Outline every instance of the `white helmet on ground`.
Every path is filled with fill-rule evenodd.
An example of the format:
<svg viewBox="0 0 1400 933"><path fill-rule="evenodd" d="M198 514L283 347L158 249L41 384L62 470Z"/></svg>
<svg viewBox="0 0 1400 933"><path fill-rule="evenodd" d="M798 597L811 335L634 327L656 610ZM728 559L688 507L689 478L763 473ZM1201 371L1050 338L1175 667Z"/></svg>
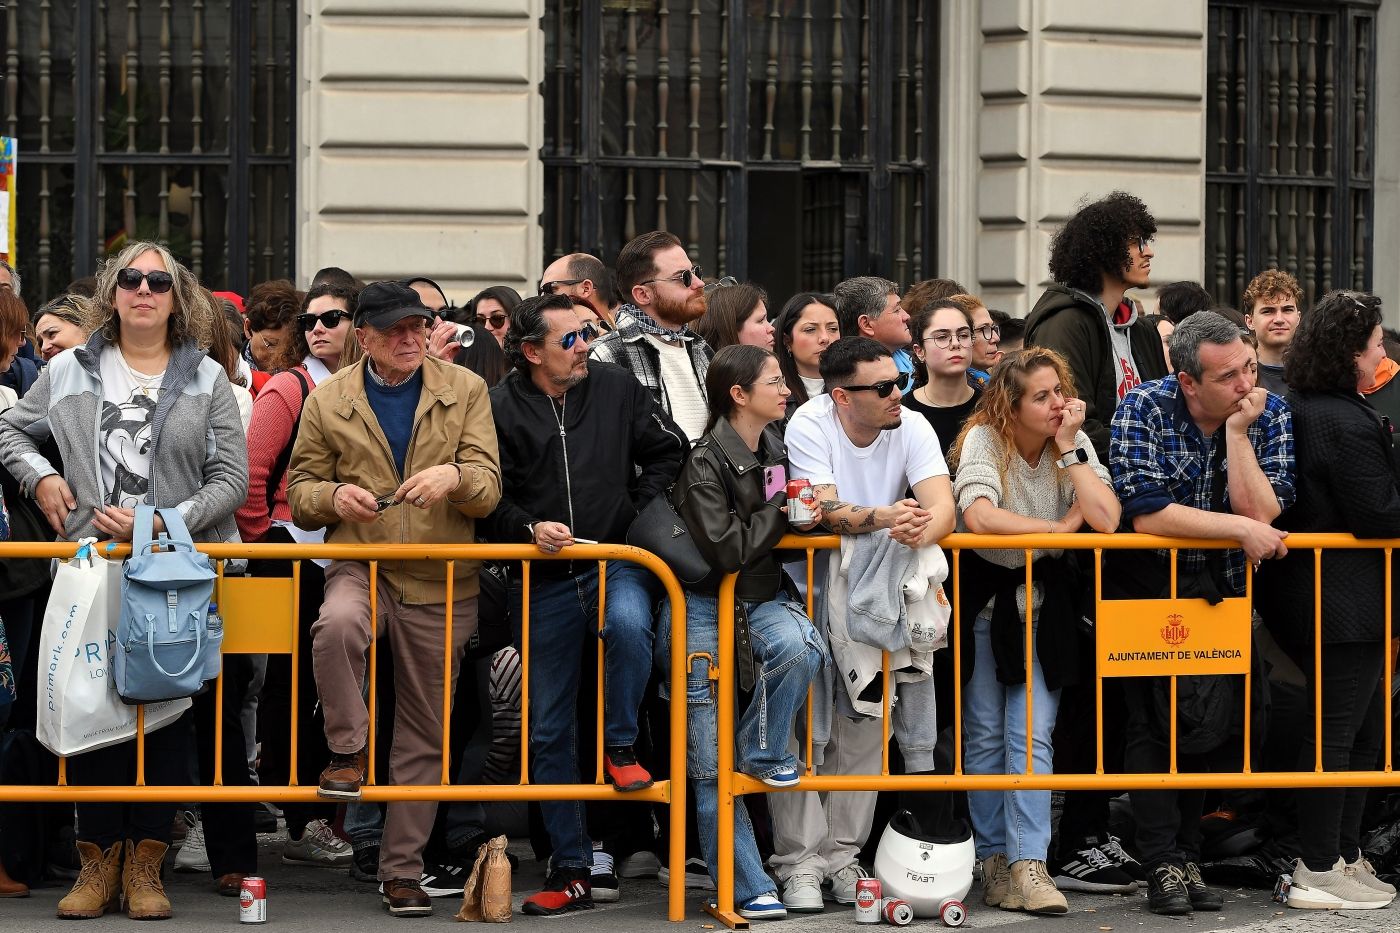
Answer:
<svg viewBox="0 0 1400 933"><path fill-rule="evenodd" d="M901 810L891 819L880 840L874 864L875 875L881 881L883 896L901 898L912 907L916 918L939 918L945 903L964 899L972 884L976 856L970 828L961 820L944 835L926 832L908 810Z"/></svg>

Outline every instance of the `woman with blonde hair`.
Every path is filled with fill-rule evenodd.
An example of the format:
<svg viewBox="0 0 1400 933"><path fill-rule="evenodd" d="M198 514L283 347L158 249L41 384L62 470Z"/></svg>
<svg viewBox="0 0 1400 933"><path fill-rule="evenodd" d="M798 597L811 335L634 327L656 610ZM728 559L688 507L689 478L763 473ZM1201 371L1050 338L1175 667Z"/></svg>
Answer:
<svg viewBox="0 0 1400 933"><path fill-rule="evenodd" d="M1088 590L1074 560L1053 549L1033 552L1034 593L1026 593L1023 549L980 549L963 555L959 585L966 773L973 774L1021 773L1025 768L1029 730L1035 774L1052 773L1052 738L1061 687L1076 678L1072 633ZM1115 530L1122 510L1082 426L1086 406L1077 397L1066 362L1052 350L1031 348L1008 355L991 373L979 407L970 415L949 457L956 468L954 487L962 529L979 534L1073 533L1086 523L1104 534ZM1050 792L1017 790L969 792L969 809L985 881L984 901L990 906L1039 913L1066 913L1067 905L1045 865L1051 833ZM1032 678L1034 724L1027 729L1027 667ZM1031 603L1032 657L1026 664L1026 602Z"/></svg>
<svg viewBox="0 0 1400 933"><path fill-rule="evenodd" d="M0 457L26 494L34 497L55 531L67 542L90 536L102 540L131 541L137 505L178 509L196 542L224 542L237 535L232 513L246 496L246 451L237 405L223 369L204 353L211 339L197 279L160 244L136 241L108 260L100 271L87 344L55 356L30 391L0 419ZM92 918L124 905L129 917L160 920L172 915L159 873L177 808L171 803L78 803L77 836L82 868L72 891L58 903L59 918ZM146 737L145 780L152 785L190 784L191 714ZM135 784L135 741L128 741L68 758L68 778L71 785ZM44 456L39 445L51 437L62 456L62 474ZM225 730L242 735L236 721L225 723Z"/></svg>
<svg viewBox="0 0 1400 933"><path fill-rule="evenodd" d="M39 308L33 318L32 330L39 354L46 362L62 351L85 343L88 336L87 326L94 313L91 299L77 294L65 294L54 299Z"/></svg>

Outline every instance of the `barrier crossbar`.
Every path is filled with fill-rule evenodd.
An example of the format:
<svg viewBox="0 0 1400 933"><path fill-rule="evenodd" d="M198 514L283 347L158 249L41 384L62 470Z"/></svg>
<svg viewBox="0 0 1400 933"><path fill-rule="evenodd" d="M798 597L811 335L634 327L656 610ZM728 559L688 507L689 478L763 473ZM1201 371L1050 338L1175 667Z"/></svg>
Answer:
<svg viewBox="0 0 1400 933"><path fill-rule="evenodd" d="M881 772L867 775L818 775L812 771L812 691L806 709L802 776L797 786L777 789L735 770L736 681L734 666L734 597L737 573L723 579L718 596L718 858L716 903L706 910L732 930L749 928L734 908L734 806L744 794L846 791L921 791L1214 789L1400 786L1400 773L1392 771L1391 622L1392 594L1391 557L1400 540L1358 539L1346 534L1290 534L1285 542L1290 550L1314 553L1314 709L1321 710L1321 554L1328 550L1376 550L1385 557L1384 766L1378 771L1323 771L1320 715L1315 716L1316 758L1313 771L1267 772L1253 770L1250 757L1252 655L1248 627L1242 645L1243 656L1229 659L1244 677L1243 765L1239 773L1184 773L1177 770L1177 677L1223 672L1184 657L1175 673L1128 675L1170 677L1169 770L1164 773L1106 773L1103 746L1103 680L1123 673L1105 673L1102 651L1096 649L1095 692L1096 767L1093 774L1041 774L1034 771L1030 730L1033 726L1033 552L1037 550L1093 550L1097 641L1124 623L1123 615L1142 608L1143 602L1161 602L1169 610L1205 600L1176 600L1179 551L1233 549L1241 545L1229 540L1172 538L1143 534L1066 534L982 535L954 532L939 543L950 555L950 579L958 580L963 550L1023 550L1026 557L1025 663L1027 747L1022 773L969 775L963 772L962 707L963 685L960 640L961 595L954 585L948 647L953 659L953 773L949 775L893 775L889 773L890 714L892 693L888 651L882 654L883 698ZM1169 552L1171 599L1155 601L1102 599L1102 557L1108 550L1148 550ZM814 619L818 553L840 548L839 536L784 536L778 548L806 553L807 614ZM1248 573L1246 595L1228 609L1248 625L1253 595L1253 572ZM1113 604L1132 604L1115 612Z"/></svg>
<svg viewBox="0 0 1400 933"><path fill-rule="evenodd" d="M215 598L225 622L224 654L287 654L291 656L291 705L289 779L286 785L225 786L222 782L223 673L216 679L213 785L147 785L145 781L146 743L143 705L137 710L135 784L130 786L71 785L67 783L66 758L59 757L57 786L21 785L0 786L0 801L53 802L277 802L318 800L316 787L297 784L298 692L306 688L298 674L301 561L322 559L364 562L369 567L371 624L367 671L369 728L367 774L361 797L365 801L526 801L601 800L663 804L668 807L669 845L668 920L684 920L686 761L686 704L670 704L669 777L642 791L622 793L603 783L603 645L598 644L598 743L592 784L532 784L529 779L530 599L531 565L540 561L597 561L599 577L598 626L603 629L607 561L627 561L646 568L662 582L670 601L672 696L686 696L685 594L667 564L651 552L624 545L574 545L548 555L531 545L464 544L454 545L236 544L198 545L217 565ZM521 567L521 718L520 781L519 785L467 785L451 783L451 674L453 635L453 568L461 560L518 562ZM443 734L439 785L379 784L376 773L376 711L379 567L383 562L434 561L443 562L447 583L443 648ZM72 558L78 546L67 543L0 542L0 560L19 558ZM225 577L225 563L232 558L292 562L291 577ZM129 555L129 545L99 545L100 555L115 560ZM21 689L35 688L21 680Z"/></svg>

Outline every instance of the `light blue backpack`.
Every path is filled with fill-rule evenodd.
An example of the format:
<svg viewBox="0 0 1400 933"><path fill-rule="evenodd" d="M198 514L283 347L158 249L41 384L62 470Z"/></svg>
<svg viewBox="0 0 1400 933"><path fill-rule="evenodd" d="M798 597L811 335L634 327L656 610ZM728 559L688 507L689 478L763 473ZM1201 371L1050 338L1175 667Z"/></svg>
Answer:
<svg viewBox="0 0 1400 933"><path fill-rule="evenodd" d="M197 551L178 510L142 506L135 507L132 554L123 567L121 616L118 623L114 670L118 695L127 703L147 703L192 696L220 673L222 624L210 609L216 574L208 558ZM153 521L158 512L167 529L153 541Z"/></svg>

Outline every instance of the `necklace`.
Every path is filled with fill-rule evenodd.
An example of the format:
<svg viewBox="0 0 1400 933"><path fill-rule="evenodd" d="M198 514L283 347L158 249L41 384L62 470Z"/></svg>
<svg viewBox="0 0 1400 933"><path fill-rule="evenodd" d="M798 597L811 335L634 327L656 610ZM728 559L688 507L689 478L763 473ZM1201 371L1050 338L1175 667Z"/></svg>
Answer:
<svg viewBox="0 0 1400 933"><path fill-rule="evenodd" d="M163 378L164 370L157 374L149 375L140 373L131 366L119 349L118 356L124 368L133 381L137 383L141 395L148 398L152 397L152 389L159 391L159 383Z"/></svg>

